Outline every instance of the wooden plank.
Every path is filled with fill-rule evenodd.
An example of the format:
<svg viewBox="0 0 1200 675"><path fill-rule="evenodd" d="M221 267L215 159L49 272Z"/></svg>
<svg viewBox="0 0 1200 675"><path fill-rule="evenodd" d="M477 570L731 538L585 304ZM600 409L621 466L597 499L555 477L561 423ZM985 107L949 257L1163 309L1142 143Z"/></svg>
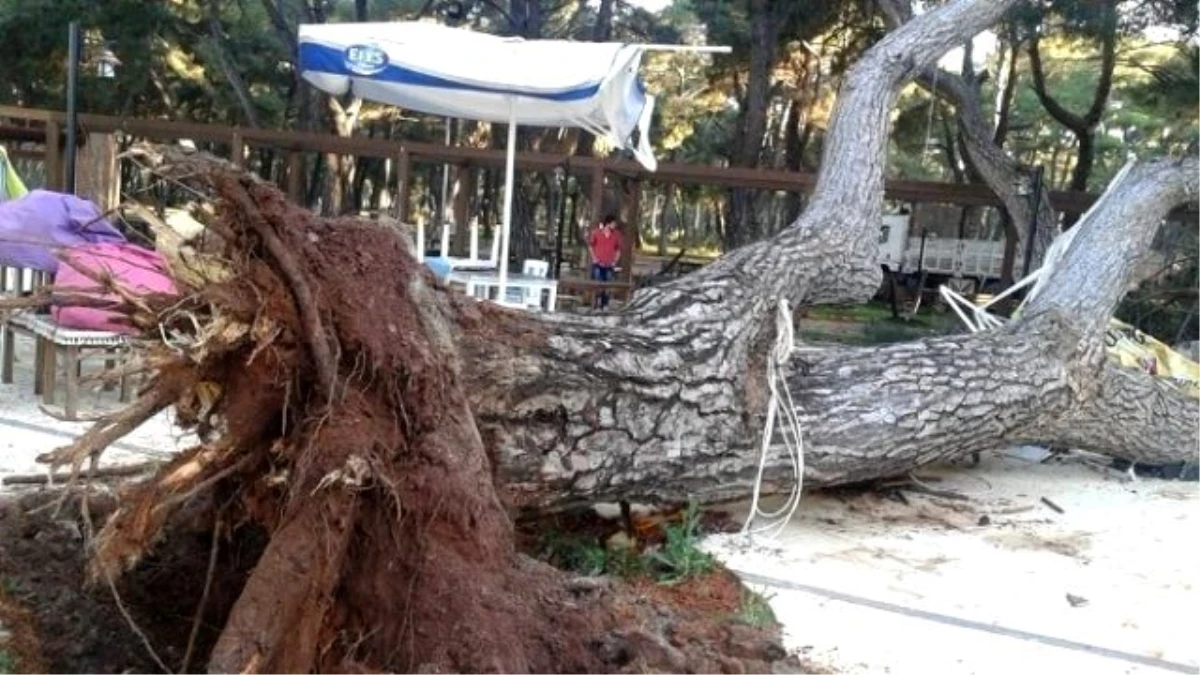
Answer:
<svg viewBox="0 0 1200 675"><path fill-rule="evenodd" d="M40 150L34 150L23 148L11 148L6 151L10 158L15 159L35 160L40 161L44 159L44 151Z"/></svg>
<svg viewBox="0 0 1200 675"><path fill-rule="evenodd" d="M45 128L35 127L8 125L0 124L0 141L13 142L35 142L40 143L44 141L45 135Z"/></svg>

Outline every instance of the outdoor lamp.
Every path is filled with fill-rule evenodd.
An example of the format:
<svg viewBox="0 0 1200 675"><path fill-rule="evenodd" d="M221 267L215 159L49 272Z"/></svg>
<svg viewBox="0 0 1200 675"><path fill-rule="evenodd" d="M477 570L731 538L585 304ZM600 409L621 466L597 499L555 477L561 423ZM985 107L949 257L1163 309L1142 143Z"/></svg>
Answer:
<svg viewBox="0 0 1200 675"><path fill-rule="evenodd" d="M100 78L107 79L111 79L115 78L116 70L122 63L109 47L105 46L96 58L96 73Z"/></svg>

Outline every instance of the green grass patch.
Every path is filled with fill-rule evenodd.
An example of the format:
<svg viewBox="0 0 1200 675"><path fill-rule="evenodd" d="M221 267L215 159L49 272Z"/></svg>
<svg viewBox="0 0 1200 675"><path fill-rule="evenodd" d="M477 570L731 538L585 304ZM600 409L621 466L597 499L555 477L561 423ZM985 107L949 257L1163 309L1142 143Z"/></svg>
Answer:
<svg viewBox="0 0 1200 675"><path fill-rule="evenodd" d="M846 305L821 305L810 307L807 314L808 318L830 321L869 322L893 319L890 306L884 303L872 302L873 303Z"/></svg>
<svg viewBox="0 0 1200 675"><path fill-rule="evenodd" d="M16 671L16 658L6 649L0 648L0 673L5 675L17 672Z"/></svg>
<svg viewBox="0 0 1200 675"><path fill-rule="evenodd" d="M710 572L716 567L716 560L709 554L697 548L698 540L699 510L694 503L689 503L681 523L669 525L665 528L666 540L659 550L649 553L651 559L658 571L657 577L660 583L677 583L690 577L702 575Z"/></svg>
<svg viewBox="0 0 1200 675"><path fill-rule="evenodd" d="M694 504L688 504L680 523L664 526L665 540L662 544L640 552L629 547L617 545L606 545L595 536L585 537L553 531L541 535L538 558L562 569L584 576L596 576L608 574L628 580L649 577L662 584L675 584L692 577L704 575L716 569L716 559L698 548L699 538L700 509Z"/></svg>
<svg viewBox="0 0 1200 675"><path fill-rule="evenodd" d="M923 338L960 332L964 329L955 315L948 310L923 309L919 314L911 317L903 313L899 319L892 317L890 307L885 303L874 302L862 305L830 306L819 306L810 308L806 316L799 319L797 335L800 340L817 344L825 343L858 346L870 346L917 340Z"/></svg>

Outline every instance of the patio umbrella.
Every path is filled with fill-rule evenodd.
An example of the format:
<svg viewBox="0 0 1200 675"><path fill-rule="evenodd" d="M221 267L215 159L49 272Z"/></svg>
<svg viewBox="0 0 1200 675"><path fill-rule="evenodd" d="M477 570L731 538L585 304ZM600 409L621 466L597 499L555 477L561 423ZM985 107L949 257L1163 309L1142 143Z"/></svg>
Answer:
<svg viewBox="0 0 1200 675"><path fill-rule="evenodd" d="M426 22L392 22L382 23L306 24L299 27L299 67L303 78L321 90L334 95L353 94L361 98L436 115L508 124L508 134L499 273L499 298L505 298L511 220L516 129L521 125L583 128L631 152L648 171L656 168L648 133L655 98L647 94L637 72L644 52L650 49L728 51L722 48L602 43L507 38Z"/></svg>

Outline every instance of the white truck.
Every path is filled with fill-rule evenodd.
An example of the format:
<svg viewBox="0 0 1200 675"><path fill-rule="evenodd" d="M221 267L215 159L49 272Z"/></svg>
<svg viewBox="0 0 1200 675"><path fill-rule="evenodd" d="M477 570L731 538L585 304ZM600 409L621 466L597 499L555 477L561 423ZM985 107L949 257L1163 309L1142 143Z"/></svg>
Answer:
<svg viewBox="0 0 1200 675"><path fill-rule="evenodd" d="M935 288L944 282L965 295L970 295L984 286L1001 278L1005 241L962 239L910 232L911 218L910 214L883 215L879 241L880 263L893 272L906 276L914 277L926 273L926 288Z"/></svg>

